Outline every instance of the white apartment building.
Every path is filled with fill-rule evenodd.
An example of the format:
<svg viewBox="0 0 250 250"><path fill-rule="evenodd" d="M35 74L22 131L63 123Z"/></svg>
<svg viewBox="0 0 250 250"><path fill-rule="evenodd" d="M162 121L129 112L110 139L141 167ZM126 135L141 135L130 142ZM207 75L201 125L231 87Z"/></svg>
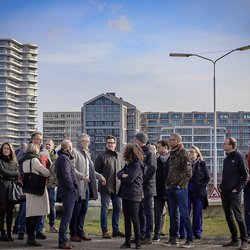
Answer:
<svg viewBox="0 0 250 250"><path fill-rule="evenodd" d="M51 139L55 142L55 146L62 144L61 143L64 139L68 139L72 141L74 145L75 144L77 143L77 138L81 133L81 112L43 112L43 137L44 143L47 139Z"/></svg>
<svg viewBox="0 0 250 250"><path fill-rule="evenodd" d="M0 143L6 141L10 141L15 147L19 146L21 142L28 141L30 140L30 135L36 130L38 113L37 112L37 98L38 82L37 78L38 60L38 46L33 44L24 44L12 39L5 39L0 38Z"/></svg>

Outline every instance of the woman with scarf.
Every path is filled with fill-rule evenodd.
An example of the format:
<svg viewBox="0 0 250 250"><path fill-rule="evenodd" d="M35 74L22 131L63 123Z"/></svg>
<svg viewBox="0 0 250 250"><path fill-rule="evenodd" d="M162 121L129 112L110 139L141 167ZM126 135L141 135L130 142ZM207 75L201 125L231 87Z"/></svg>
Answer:
<svg viewBox="0 0 250 250"><path fill-rule="evenodd" d="M208 207L207 198L207 193L206 188L209 182L210 178L208 170L206 166L206 162L204 161L201 153L199 148L194 145L190 147L189 152L192 163L192 171L193 175L189 182L188 187L188 194L189 214L192 206L193 214L193 223L192 223L194 238L199 239L202 237L203 225L202 209ZM184 224L181 217L180 224L180 230L179 230L181 238L185 238L186 232Z"/></svg>
<svg viewBox="0 0 250 250"><path fill-rule="evenodd" d="M40 216L49 214L49 201L47 189L46 187L42 196L40 196L33 194L26 193L26 231L28 236L27 241L27 245L34 246L41 246L41 244L35 240L35 233L36 225ZM27 151L24 156L23 168L23 172L26 173L30 172L30 163L31 165L31 171L36 174L48 177L50 174L49 170L43 166L39 157L39 152L40 150L37 144L29 143L27 147Z"/></svg>
<svg viewBox="0 0 250 250"><path fill-rule="evenodd" d="M8 200L8 191L12 183L12 181L17 180L18 176L19 176L18 167L18 163L16 157L15 152L11 143L10 142L6 142L4 143L3 143L0 149L0 198L1 196L0 203L0 229L1 233L0 240L3 241L13 241L13 239L11 235L11 228L13 217L13 212L15 204L15 203ZM7 235L6 234L4 228L4 220L6 215Z"/></svg>
<svg viewBox="0 0 250 250"><path fill-rule="evenodd" d="M146 170L145 165L143 162L143 152L141 148L136 144L128 144L125 148L124 155L123 153L124 160L128 163L117 173L117 177L121 180L121 186L118 195L122 197L122 203L125 225L125 243L120 248L131 248L131 221L133 224L135 239L136 249L140 248L141 245L140 240L140 233L139 212L140 202L142 201L143 193L143 176Z"/></svg>

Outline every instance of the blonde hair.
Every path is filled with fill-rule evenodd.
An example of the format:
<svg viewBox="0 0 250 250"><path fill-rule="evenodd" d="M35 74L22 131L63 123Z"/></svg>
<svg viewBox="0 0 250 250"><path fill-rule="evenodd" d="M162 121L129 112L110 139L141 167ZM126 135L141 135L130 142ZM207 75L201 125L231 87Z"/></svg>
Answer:
<svg viewBox="0 0 250 250"><path fill-rule="evenodd" d="M38 154L40 149L39 150L39 146L38 145L33 143L29 143L27 146L27 150L26 151L31 153Z"/></svg>
<svg viewBox="0 0 250 250"><path fill-rule="evenodd" d="M196 146L192 145L190 148L195 150L198 156L199 159L200 157L200 160L203 160L203 157L201 153L199 148Z"/></svg>

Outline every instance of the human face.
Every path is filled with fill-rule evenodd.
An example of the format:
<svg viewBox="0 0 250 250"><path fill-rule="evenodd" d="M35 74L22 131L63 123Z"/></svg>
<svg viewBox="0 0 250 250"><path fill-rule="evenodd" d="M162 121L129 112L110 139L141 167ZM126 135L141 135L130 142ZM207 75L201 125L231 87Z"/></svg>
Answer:
<svg viewBox="0 0 250 250"><path fill-rule="evenodd" d="M161 143L158 143L157 146L157 152L161 155L166 155L169 151L166 145L164 148L164 145L163 147Z"/></svg>
<svg viewBox="0 0 250 250"><path fill-rule="evenodd" d="M169 138L169 143L171 148L172 148L176 147L179 143L179 142L175 137L171 136Z"/></svg>
<svg viewBox="0 0 250 250"><path fill-rule="evenodd" d="M3 147L3 155L6 156L10 156L11 152L11 150L8 144L5 144Z"/></svg>
<svg viewBox="0 0 250 250"><path fill-rule="evenodd" d="M115 151L116 147L116 143L114 139L107 139L106 144L107 149L111 151Z"/></svg>
<svg viewBox="0 0 250 250"><path fill-rule="evenodd" d="M69 143L68 143L67 147L65 148L71 155L73 147L73 146L71 142Z"/></svg>
<svg viewBox="0 0 250 250"><path fill-rule="evenodd" d="M45 144L45 148L49 151L47 152L51 152L54 148L54 144L51 140L47 140Z"/></svg>
<svg viewBox="0 0 250 250"><path fill-rule="evenodd" d="M87 137L83 138L82 136L79 140L80 145L81 145L84 150L88 150L89 148L90 143L90 139Z"/></svg>
<svg viewBox="0 0 250 250"><path fill-rule="evenodd" d="M196 160L198 157L198 155L195 149L194 148L190 148L188 152L189 152L191 160Z"/></svg>
<svg viewBox="0 0 250 250"><path fill-rule="evenodd" d="M32 144L33 143L39 146L40 147L42 143L43 137L41 135L37 134L36 134L32 140Z"/></svg>
<svg viewBox="0 0 250 250"><path fill-rule="evenodd" d="M225 152L229 152L233 151L232 145L228 144L230 143L229 139L225 139L224 144L224 150Z"/></svg>

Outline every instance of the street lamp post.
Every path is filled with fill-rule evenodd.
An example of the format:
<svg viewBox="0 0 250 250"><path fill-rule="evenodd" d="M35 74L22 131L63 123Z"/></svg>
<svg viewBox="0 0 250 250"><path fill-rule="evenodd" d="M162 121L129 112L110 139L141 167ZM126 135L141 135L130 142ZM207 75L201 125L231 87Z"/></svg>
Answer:
<svg viewBox="0 0 250 250"><path fill-rule="evenodd" d="M232 53L235 51L244 51L250 49L250 45L248 45L246 46L234 49L223 55L215 60L202 56L198 54L182 53L170 53L169 55L172 57L186 57L195 56L205 60L209 61L213 63L213 105L214 111L213 109L214 115L214 147L213 149L214 153L213 158L214 162L213 175L213 184L216 189L217 187L217 121L216 102L216 80L215 73L216 63L223 58Z"/></svg>

